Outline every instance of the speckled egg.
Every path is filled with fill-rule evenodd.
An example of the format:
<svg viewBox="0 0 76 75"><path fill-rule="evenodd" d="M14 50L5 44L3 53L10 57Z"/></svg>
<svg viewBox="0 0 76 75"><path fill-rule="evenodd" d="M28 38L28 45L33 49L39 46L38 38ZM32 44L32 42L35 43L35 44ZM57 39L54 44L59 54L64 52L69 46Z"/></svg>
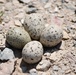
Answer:
<svg viewBox="0 0 76 75"><path fill-rule="evenodd" d="M41 43L37 41L32 41L28 43L24 46L24 47L22 51L22 55L23 59L26 63L33 64L39 62L41 60L43 53L43 47Z"/></svg>
<svg viewBox="0 0 76 75"><path fill-rule="evenodd" d="M56 46L59 42L60 44L60 40L61 41L63 36L62 32L62 28L56 25L49 25L49 26L45 28L41 34L40 41L43 45L47 47L51 47Z"/></svg>
<svg viewBox="0 0 76 75"><path fill-rule="evenodd" d="M40 35L43 29L44 29L44 25L45 23L42 15L38 13L31 13L33 14L26 15L24 21L24 25L25 31L26 29L32 38L33 39L38 40L40 37Z"/></svg>
<svg viewBox="0 0 76 75"><path fill-rule="evenodd" d="M7 33L6 36L6 40L8 43L9 44L14 47L17 48L21 49L22 47L23 49L24 45L31 41L31 39L27 31L25 31L25 29L21 27L12 27L14 28L10 28Z"/></svg>

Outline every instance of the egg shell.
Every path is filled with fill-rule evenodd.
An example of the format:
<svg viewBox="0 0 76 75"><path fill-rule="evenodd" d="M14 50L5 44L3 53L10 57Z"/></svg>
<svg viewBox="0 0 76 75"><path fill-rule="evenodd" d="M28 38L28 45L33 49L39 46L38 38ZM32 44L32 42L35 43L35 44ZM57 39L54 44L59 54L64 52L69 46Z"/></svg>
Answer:
<svg viewBox="0 0 76 75"><path fill-rule="evenodd" d="M45 22L43 18L42 14L36 13L32 13L34 14L26 15L24 21L24 26L25 30L27 30L30 35L32 39L38 40L40 37L40 35L45 26L45 24L44 26Z"/></svg>
<svg viewBox="0 0 76 75"><path fill-rule="evenodd" d="M47 47L51 47L55 46L59 43L61 42L63 36L62 29L62 28L56 25L49 25L49 26L45 28L41 34L40 39L40 41L43 45Z"/></svg>
<svg viewBox="0 0 76 75"><path fill-rule="evenodd" d="M10 28L7 33L6 36L6 40L8 43L9 44L14 47L20 49L21 49L25 46L24 45L31 41L31 39L27 31L25 31L25 29L21 27L12 27L14 28Z"/></svg>
<svg viewBox="0 0 76 75"><path fill-rule="evenodd" d="M28 43L24 46L24 47L22 51L22 55L23 59L26 63L33 64L39 62L41 60L43 53L43 47L41 43L37 41L32 41Z"/></svg>

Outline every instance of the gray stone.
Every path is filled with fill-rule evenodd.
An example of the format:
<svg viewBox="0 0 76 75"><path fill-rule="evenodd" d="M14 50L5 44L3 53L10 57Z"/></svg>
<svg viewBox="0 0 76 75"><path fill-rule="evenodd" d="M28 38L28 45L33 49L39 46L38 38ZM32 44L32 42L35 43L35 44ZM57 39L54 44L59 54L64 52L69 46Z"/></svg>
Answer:
<svg viewBox="0 0 76 75"><path fill-rule="evenodd" d="M29 74L32 75L37 75L39 74L34 73Z"/></svg>
<svg viewBox="0 0 76 75"><path fill-rule="evenodd" d="M45 8L49 8L51 5L51 3L45 3L47 4L43 7Z"/></svg>
<svg viewBox="0 0 76 75"><path fill-rule="evenodd" d="M32 69L28 72L32 73L36 73L37 72L36 69L32 68L34 69Z"/></svg>
<svg viewBox="0 0 76 75"><path fill-rule="evenodd" d="M67 9L74 10L72 11L76 10L76 6L75 8L74 4L70 3L66 4L68 5L64 4L64 5Z"/></svg>
<svg viewBox="0 0 76 75"><path fill-rule="evenodd" d="M36 67L37 70L42 71L47 71L51 65L50 61L48 60L42 60Z"/></svg>
<svg viewBox="0 0 76 75"><path fill-rule="evenodd" d="M46 3L50 0L40 0L40 2L45 3Z"/></svg>
<svg viewBox="0 0 76 75"><path fill-rule="evenodd" d="M15 57L13 51L11 49L7 48L6 48L1 52L0 50L0 60L9 60L14 58Z"/></svg>
<svg viewBox="0 0 76 75"><path fill-rule="evenodd" d="M44 56L50 57L51 54L49 52L45 52L47 53L44 53Z"/></svg>
<svg viewBox="0 0 76 75"><path fill-rule="evenodd" d="M53 68L54 71L58 71L59 70L58 66L54 65Z"/></svg>
<svg viewBox="0 0 76 75"><path fill-rule="evenodd" d="M30 75L38 75L37 71L35 70L37 69L32 69L28 72L30 72Z"/></svg>

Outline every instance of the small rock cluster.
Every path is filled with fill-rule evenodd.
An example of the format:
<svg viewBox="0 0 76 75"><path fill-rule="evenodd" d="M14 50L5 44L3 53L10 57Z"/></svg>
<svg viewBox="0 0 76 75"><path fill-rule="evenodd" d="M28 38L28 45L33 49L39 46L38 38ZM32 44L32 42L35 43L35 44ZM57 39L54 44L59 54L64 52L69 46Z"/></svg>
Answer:
<svg viewBox="0 0 76 75"><path fill-rule="evenodd" d="M16 27L9 29L6 35L6 40L8 43L9 44L14 47L17 48L21 49L23 48L22 52L22 56L24 61L30 64L36 63L40 61L42 57L43 53L43 46L50 47L55 46L59 43L61 42L63 36L62 31L62 29L56 25L50 25L47 27L45 27L45 22L41 14L35 13L28 15L25 16L24 23L24 28L18 27ZM31 38L36 40L40 40L40 42L36 41L31 41ZM24 29L25 27L25 31Z"/></svg>

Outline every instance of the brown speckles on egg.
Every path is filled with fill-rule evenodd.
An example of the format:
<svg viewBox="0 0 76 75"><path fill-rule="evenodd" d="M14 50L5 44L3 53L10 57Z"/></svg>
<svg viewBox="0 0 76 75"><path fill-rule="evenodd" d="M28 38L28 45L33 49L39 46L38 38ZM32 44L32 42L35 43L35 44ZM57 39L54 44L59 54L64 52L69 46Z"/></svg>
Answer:
<svg viewBox="0 0 76 75"><path fill-rule="evenodd" d="M32 61L35 59L31 58Z"/></svg>
<svg viewBox="0 0 76 75"><path fill-rule="evenodd" d="M22 56L24 61L30 64L37 63L39 60L40 62L41 57L42 59L43 52L43 48L41 43L37 41L32 41L28 43L24 46L24 47L22 51ZM28 56L27 57L27 58L24 57ZM27 47L27 45L28 45L28 46ZM26 51L27 51L27 52L26 53Z"/></svg>
<svg viewBox="0 0 76 75"><path fill-rule="evenodd" d="M61 41L63 36L62 33L62 29L60 29L60 27L56 25L49 25L48 27L44 29L41 35L40 40L40 41L44 46L49 47L55 46Z"/></svg>
<svg viewBox="0 0 76 75"><path fill-rule="evenodd" d="M31 19L31 17L28 18Z"/></svg>
<svg viewBox="0 0 76 75"><path fill-rule="evenodd" d="M15 27L10 29L9 29L6 35L6 41L12 46L16 48L20 48L19 49L23 48L25 44L31 41L31 39L28 33L29 32L26 32L23 28L19 27Z"/></svg>
<svg viewBox="0 0 76 75"><path fill-rule="evenodd" d="M42 20L40 19L39 19L40 21Z"/></svg>
<svg viewBox="0 0 76 75"><path fill-rule="evenodd" d="M22 35L21 32L20 35Z"/></svg>
<svg viewBox="0 0 76 75"><path fill-rule="evenodd" d="M40 35L42 31L44 28L45 21L44 20L42 14L36 13L34 13L32 14L24 16L26 17L24 21L24 26L25 30L27 30L30 35L32 39L38 40L40 37ZM27 22L27 26L26 24Z"/></svg>

